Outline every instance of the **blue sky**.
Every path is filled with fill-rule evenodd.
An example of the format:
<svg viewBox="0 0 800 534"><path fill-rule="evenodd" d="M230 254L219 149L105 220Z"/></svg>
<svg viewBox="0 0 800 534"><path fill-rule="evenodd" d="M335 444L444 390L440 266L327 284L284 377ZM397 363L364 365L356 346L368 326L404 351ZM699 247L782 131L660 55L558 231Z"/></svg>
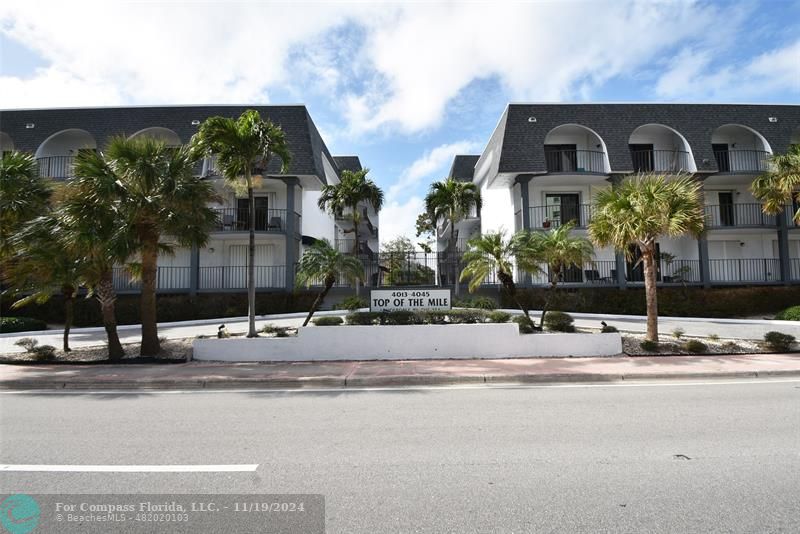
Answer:
<svg viewBox="0 0 800 534"><path fill-rule="evenodd" d="M800 102L800 0L721 2L689 1L606 1L425 3L251 2L41 2L6 0L0 6L0 108L80 106L231 103L306 103L333 154L358 154L387 194L387 205L381 216L381 239L413 234L413 223L429 183L445 176L455 153L480 153L508 101Z"/></svg>

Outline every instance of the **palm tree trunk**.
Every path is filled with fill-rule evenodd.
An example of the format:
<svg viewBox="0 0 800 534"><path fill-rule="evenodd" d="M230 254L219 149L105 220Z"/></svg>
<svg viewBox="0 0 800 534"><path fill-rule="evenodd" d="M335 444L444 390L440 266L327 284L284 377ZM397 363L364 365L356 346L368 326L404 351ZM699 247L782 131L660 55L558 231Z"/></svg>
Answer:
<svg viewBox="0 0 800 534"><path fill-rule="evenodd" d="M351 207L352 211L354 230L355 247L354 248L355 256L360 260L360 255L359 238L358 227L360 219L357 213L357 205ZM357 278L354 282L355 284L355 294L357 297L360 296L360 282Z"/></svg>
<svg viewBox="0 0 800 534"><path fill-rule="evenodd" d="M325 287L323 291L319 293L312 305L308 314L302 326L305 327L310 321L313 315L317 310L318 306L322 303L333 285L334 281L326 280Z"/></svg>
<svg viewBox="0 0 800 534"><path fill-rule="evenodd" d="M518 297L515 284L513 280L513 276L503 271L498 271L498 278L500 279L501 283L516 304L523 312L526 317L530 319L529 311L527 307L521 303Z"/></svg>
<svg viewBox="0 0 800 534"><path fill-rule="evenodd" d="M458 276L458 269L456 252L455 235L455 220L451 217L450 224L450 238L448 246L451 250L451 260L453 272L453 279L455 286L455 295L459 297L460 291L460 286Z"/></svg>
<svg viewBox="0 0 800 534"><path fill-rule="evenodd" d="M255 259L255 218L256 214L255 210L254 193L250 168L245 168L245 176L248 188L249 210L249 240L248 263L248 318L249 324L247 337L252 338L257 336L255 324L255 267L254 263ZM286 266L286 268L294 268L291 266Z"/></svg>
<svg viewBox="0 0 800 534"><path fill-rule="evenodd" d="M546 314L549 310L553 296L557 286L557 277L558 273L556 273L556 277L550 282L550 286L541 314L539 327L544 330L544 323Z"/></svg>
<svg viewBox="0 0 800 534"><path fill-rule="evenodd" d="M74 312L74 288L71 286L65 286L61 288L64 299L65 313L65 322L63 336L63 351L67 352L71 351L69 344L69 333L73 322Z"/></svg>
<svg viewBox="0 0 800 534"><path fill-rule="evenodd" d="M107 271L102 277L96 288L95 294L101 308L102 316L108 342L109 359L115 362L120 361L124 355L124 351L122 347L118 336L116 319L115 314L115 307L116 295L113 286L112 275L112 271Z"/></svg>
<svg viewBox="0 0 800 534"><path fill-rule="evenodd" d="M647 317L647 323L646 340L658 343L658 322L656 276L656 270L654 252L651 247L642 248L642 259L644 267L644 274L646 301Z"/></svg>
<svg viewBox="0 0 800 534"><path fill-rule="evenodd" d="M160 353L160 345L157 328L157 305L156 300L158 245L159 235L152 227L141 229L140 238L143 243L141 257L142 283L140 309L142 334L140 352L140 356L154 356Z"/></svg>

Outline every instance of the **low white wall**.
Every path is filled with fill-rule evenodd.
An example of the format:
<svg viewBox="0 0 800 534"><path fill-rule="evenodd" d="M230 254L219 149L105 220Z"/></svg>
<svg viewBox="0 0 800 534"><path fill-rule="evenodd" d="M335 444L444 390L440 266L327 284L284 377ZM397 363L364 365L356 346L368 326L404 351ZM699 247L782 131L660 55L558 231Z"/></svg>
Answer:
<svg viewBox="0 0 800 534"><path fill-rule="evenodd" d="M588 356L612 356L622 352L621 336L617 333L599 334L540 334L520 335L516 323L499 324L459 325L359 326L308 327L299 329L298 337L278 338L262 338L196 339L193 344L194 360L239 361L303 361L320 360L443 359Z"/></svg>

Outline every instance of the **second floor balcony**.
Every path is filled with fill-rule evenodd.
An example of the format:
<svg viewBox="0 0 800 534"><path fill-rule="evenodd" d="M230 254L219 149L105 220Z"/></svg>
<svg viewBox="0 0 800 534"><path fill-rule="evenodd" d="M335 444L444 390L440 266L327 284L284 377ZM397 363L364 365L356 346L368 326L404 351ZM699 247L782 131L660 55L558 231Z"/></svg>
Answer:
<svg viewBox="0 0 800 534"><path fill-rule="evenodd" d="M56 180L63 180L74 177L74 156L46 156L36 158L38 175L43 178L48 178Z"/></svg>
<svg viewBox="0 0 800 534"><path fill-rule="evenodd" d="M594 207L590 204L563 204L557 205L534 206L530 208L530 229L537 230L547 230L553 228L557 228L569 222L573 222L576 228L586 228L591 221Z"/></svg>
<svg viewBox="0 0 800 534"><path fill-rule="evenodd" d="M301 215L295 212L288 212L284 209L269 209L255 208L255 231L261 233L285 234L287 230L287 217L293 217L295 235L301 235ZM250 228L250 208L216 208L218 220L215 232L248 232Z"/></svg>
<svg viewBox="0 0 800 534"><path fill-rule="evenodd" d="M546 168L549 173L564 173L568 174L579 173L605 173L605 152L596 150L580 150L572 148L564 148L557 146L551 146L545 145L545 152Z"/></svg>
<svg viewBox="0 0 800 534"><path fill-rule="evenodd" d="M776 216L763 213L763 205L758 203L734 203L732 204L722 204L708 205L704 206L706 221L706 228L710 229L731 228L740 228L773 227L777 226L777 220Z"/></svg>
<svg viewBox="0 0 800 534"><path fill-rule="evenodd" d="M714 149L714 155L719 173L730 173L757 174L769 170L769 163L770 152L762 150L738 149Z"/></svg>
<svg viewBox="0 0 800 534"><path fill-rule="evenodd" d="M688 151L676 150L635 150L631 149L631 155L633 164L634 172L676 172L685 171L690 168L690 154Z"/></svg>

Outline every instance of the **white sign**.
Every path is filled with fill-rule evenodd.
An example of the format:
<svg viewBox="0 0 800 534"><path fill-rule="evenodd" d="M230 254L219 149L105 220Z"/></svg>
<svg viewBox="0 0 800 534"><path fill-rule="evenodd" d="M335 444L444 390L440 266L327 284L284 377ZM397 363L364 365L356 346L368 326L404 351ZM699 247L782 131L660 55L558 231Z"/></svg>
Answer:
<svg viewBox="0 0 800 534"><path fill-rule="evenodd" d="M370 297L370 311L383 311L406 310L412 311L423 310L451 310L451 290L447 289L387 289L385 290L372 290Z"/></svg>

